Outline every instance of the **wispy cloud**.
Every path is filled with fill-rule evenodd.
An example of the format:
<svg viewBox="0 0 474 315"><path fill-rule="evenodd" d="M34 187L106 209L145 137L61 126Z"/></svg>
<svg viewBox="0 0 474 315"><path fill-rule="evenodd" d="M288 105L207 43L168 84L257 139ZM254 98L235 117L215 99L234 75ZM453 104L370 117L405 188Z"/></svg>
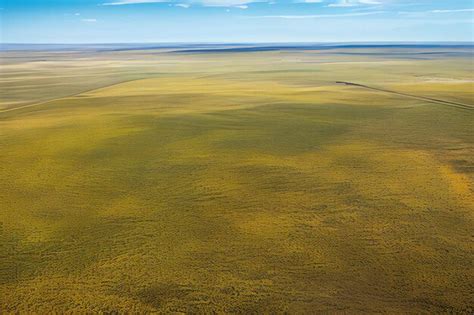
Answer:
<svg viewBox="0 0 474 315"><path fill-rule="evenodd" d="M246 9L250 3L259 2L267 2L264 0L191 0L192 2L196 2L204 6L217 7L234 7L242 9Z"/></svg>
<svg viewBox="0 0 474 315"><path fill-rule="evenodd" d="M97 19L93 18L84 18L86 19L81 19L82 22L90 23L94 23L97 22Z"/></svg>
<svg viewBox="0 0 474 315"><path fill-rule="evenodd" d="M101 4L107 6L122 5L143 4L148 3L153 3L168 2L165 0L118 0L116 1L103 3Z"/></svg>
<svg viewBox="0 0 474 315"><path fill-rule="evenodd" d="M323 0L299 0L295 2L304 3L321 3L325 1Z"/></svg>
<svg viewBox="0 0 474 315"><path fill-rule="evenodd" d="M335 3L328 4L328 7L353 7L361 5L378 5L383 3L377 0L341 0Z"/></svg>
<svg viewBox="0 0 474 315"><path fill-rule="evenodd" d="M359 3L361 4L374 5L378 5L383 3L381 1L373 0L359 0Z"/></svg>
<svg viewBox="0 0 474 315"><path fill-rule="evenodd" d="M187 0L184 4L196 4L205 6L222 7L233 7L242 8L241 6L247 5L251 3L259 2L276 3L272 0ZM294 2L307 3L328 3L327 7L351 7L365 5L377 5L382 4L381 0L312 0L294 0ZM102 3L102 5L109 6L134 5L135 4L166 3L172 3L176 1L170 0L109 0L108 2Z"/></svg>
<svg viewBox="0 0 474 315"><path fill-rule="evenodd" d="M364 16L382 14L387 12L383 11L374 11L372 12L361 12L357 13L335 14L329 14L307 15L273 15L261 16L249 17L252 18L269 18L290 19L307 19L328 18L350 17Z"/></svg>
<svg viewBox="0 0 474 315"><path fill-rule="evenodd" d="M466 9L459 9L443 10L433 10L429 12L436 13L449 13L466 12L474 12L474 10L473 8L470 8Z"/></svg>
<svg viewBox="0 0 474 315"><path fill-rule="evenodd" d="M421 17L429 15L438 14L446 14L461 13L474 12L474 8L467 8L465 9L440 9L425 11L402 11L396 12L400 15L402 15L414 17Z"/></svg>
<svg viewBox="0 0 474 315"><path fill-rule="evenodd" d="M215 7L234 7L242 9L247 9L249 4L255 2L267 2L267 0L189 0L184 3L178 3L174 5L176 6L185 8L189 8L192 4L196 4L204 6ZM109 6L113 6L130 5L139 4L162 3L171 3L171 6L174 1L170 0L116 0L114 1L102 3L102 5Z"/></svg>

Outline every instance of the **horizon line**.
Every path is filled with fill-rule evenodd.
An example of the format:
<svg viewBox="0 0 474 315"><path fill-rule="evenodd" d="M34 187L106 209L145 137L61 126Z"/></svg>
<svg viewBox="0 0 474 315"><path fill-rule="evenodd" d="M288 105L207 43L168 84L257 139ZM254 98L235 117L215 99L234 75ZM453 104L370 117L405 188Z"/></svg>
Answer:
<svg viewBox="0 0 474 315"><path fill-rule="evenodd" d="M178 41L174 42L170 41L160 41L138 42L73 42L69 43L65 42L0 42L0 45L134 45L173 44L198 44L215 45L224 44L228 45L233 44L311 44L376 44L380 43L389 44L391 43L396 44L410 44L414 43L437 44L468 43L474 45L474 40L468 41L441 41L425 40L391 41L374 41L234 41L195 41Z"/></svg>

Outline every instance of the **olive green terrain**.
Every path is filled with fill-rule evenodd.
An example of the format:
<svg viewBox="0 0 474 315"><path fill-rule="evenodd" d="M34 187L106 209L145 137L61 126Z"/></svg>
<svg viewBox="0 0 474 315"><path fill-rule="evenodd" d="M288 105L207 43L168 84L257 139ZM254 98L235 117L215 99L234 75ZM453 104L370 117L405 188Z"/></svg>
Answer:
<svg viewBox="0 0 474 315"><path fill-rule="evenodd" d="M0 309L2 313L100 312L273 313L473 313L474 116L473 60L468 57L449 54L422 54L408 47L401 53L373 48L356 50L225 53L183 53L158 50L95 52L2 52L0 70ZM426 98L436 98L437 102L335 82L350 82Z"/></svg>

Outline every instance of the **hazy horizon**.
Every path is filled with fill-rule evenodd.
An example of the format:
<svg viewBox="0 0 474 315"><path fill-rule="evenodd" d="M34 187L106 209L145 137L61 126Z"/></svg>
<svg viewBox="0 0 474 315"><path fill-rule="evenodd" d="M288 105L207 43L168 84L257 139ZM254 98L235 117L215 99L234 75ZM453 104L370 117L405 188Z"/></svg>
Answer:
<svg viewBox="0 0 474 315"><path fill-rule="evenodd" d="M200 50L204 51L209 50L226 51L230 49L260 49L283 50L287 49L296 50L298 49L309 50L315 49L360 48L378 47L383 48L412 48L416 47L421 48L449 47L464 48L474 48L474 42L470 41L442 41L444 42L428 41L396 42L385 42L381 41L375 42L364 42L359 42L140 42L132 42L114 43L110 42L98 43L0 43L0 51L23 50L39 50L43 49L50 50L73 49L75 48L87 50L87 49L122 50L153 49L191 49Z"/></svg>

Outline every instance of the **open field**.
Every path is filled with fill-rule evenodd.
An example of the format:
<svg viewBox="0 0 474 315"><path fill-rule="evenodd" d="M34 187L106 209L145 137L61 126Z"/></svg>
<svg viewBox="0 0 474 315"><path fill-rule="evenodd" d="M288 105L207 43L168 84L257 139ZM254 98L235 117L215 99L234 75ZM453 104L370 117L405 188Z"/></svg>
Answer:
<svg viewBox="0 0 474 315"><path fill-rule="evenodd" d="M239 50L220 51L147 49L0 51L0 310L7 312L82 312L295 313L472 313L474 308L474 224L474 88L472 47L351 47L327 49ZM354 82L369 88L335 82Z"/></svg>

